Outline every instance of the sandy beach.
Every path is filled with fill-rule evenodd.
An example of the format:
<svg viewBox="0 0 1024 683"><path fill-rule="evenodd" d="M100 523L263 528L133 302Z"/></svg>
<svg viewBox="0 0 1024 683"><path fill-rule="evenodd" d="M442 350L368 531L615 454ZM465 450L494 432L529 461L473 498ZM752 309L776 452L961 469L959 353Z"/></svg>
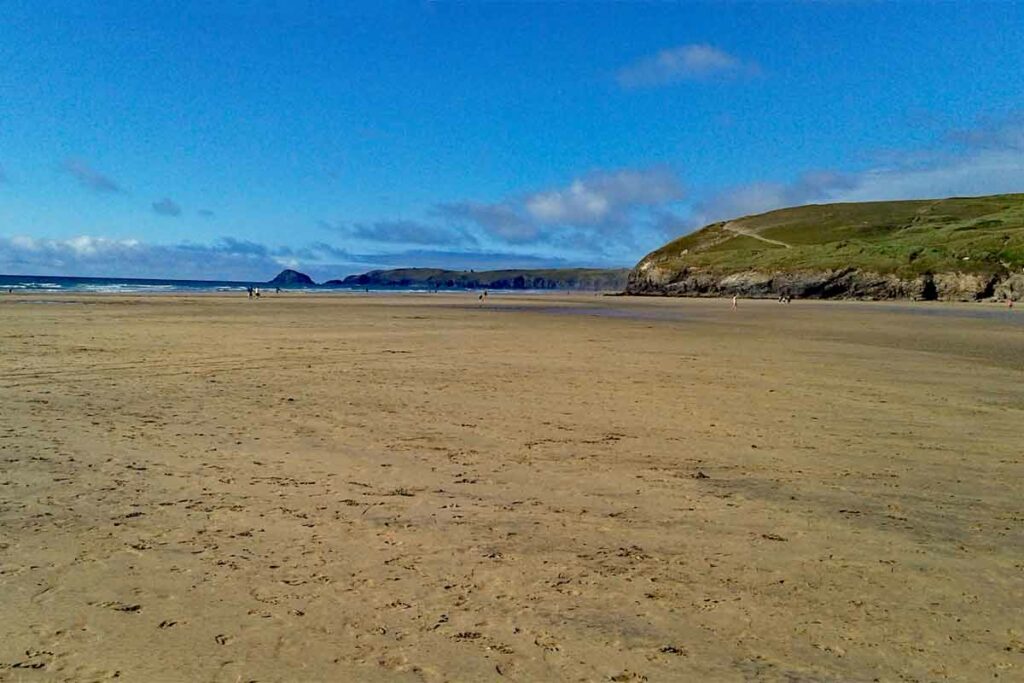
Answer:
<svg viewBox="0 0 1024 683"><path fill-rule="evenodd" d="M484 306L472 295L285 295L254 301L238 296L1 296L0 319L0 681L543 681L848 681L1021 680L1024 675L1024 311L981 305L742 301L736 312L723 300L641 299L589 295L492 296Z"/></svg>

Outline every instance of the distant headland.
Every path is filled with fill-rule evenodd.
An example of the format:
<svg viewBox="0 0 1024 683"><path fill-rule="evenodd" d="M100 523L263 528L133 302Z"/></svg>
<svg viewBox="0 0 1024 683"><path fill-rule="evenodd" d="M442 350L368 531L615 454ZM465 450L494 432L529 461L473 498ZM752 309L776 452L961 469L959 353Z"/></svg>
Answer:
<svg viewBox="0 0 1024 683"><path fill-rule="evenodd" d="M327 287L420 288L431 289L553 290L621 291L625 288L630 269L569 268L565 269L527 269L480 271L451 270L424 268L403 268L405 269L376 270L339 279L329 280L318 286ZM315 282L308 275L288 268L267 283L274 286L316 286Z"/></svg>

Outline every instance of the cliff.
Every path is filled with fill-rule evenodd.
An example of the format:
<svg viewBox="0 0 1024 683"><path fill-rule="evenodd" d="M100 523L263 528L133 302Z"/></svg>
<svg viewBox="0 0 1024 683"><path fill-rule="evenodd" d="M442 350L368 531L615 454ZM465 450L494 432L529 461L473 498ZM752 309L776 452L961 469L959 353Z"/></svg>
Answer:
<svg viewBox="0 0 1024 683"><path fill-rule="evenodd" d="M776 297L784 293L794 297L833 298L977 300L991 297L1020 299L1024 294L1024 193L983 197L819 205L790 208L713 224L673 241L644 257L630 273L625 293L647 295Z"/></svg>
<svg viewBox="0 0 1024 683"><path fill-rule="evenodd" d="M382 287L416 287L444 289L550 289L599 291L604 290L621 291L626 285L628 269L549 269L481 271L458 271L423 268L377 270L362 274L349 276L341 280L329 280L326 285Z"/></svg>

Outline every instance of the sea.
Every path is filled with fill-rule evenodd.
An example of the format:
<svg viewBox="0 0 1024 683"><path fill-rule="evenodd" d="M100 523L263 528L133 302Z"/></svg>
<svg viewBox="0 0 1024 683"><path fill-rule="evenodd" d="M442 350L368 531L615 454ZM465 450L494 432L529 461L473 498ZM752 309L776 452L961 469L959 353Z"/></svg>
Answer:
<svg viewBox="0 0 1024 683"><path fill-rule="evenodd" d="M21 275L0 275L0 292L67 293L93 292L98 293L188 293L211 292L245 292L250 285L272 290L272 286L266 284L234 281L116 278Z"/></svg>
<svg viewBox="0 0 1024 683"><path fill-rule="evenodd" d="M26 275L0 275L0 294L13 293L60 293L165 294L225 292L245 292L250 287L257 287L268 293L273 292L277 286L262 282L203 280L79 277ZM323 293L353 291L358 292L431 292L431 288L415 287L371 287L339 285L282 285L281 290ZM446 289L445 291L471 291L459 289ZM519 294L530 290L518 290Z"/></svg>

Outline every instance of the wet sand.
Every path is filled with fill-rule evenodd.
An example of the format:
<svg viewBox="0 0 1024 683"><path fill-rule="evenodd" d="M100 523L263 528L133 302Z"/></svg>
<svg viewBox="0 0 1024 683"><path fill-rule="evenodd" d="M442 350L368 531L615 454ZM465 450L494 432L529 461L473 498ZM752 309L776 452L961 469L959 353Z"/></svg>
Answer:
<svg viewBox="0 0 1024 683"><path fill-rule="evenodd" d="M1021 680L1024 676L1024 326L1024 313L983 306L742 302L735 312L723 301L562 296L494 296L482 307L474 296L292 296L250 301L243 297L0 296L0 680L339 681Z"/></svg>

